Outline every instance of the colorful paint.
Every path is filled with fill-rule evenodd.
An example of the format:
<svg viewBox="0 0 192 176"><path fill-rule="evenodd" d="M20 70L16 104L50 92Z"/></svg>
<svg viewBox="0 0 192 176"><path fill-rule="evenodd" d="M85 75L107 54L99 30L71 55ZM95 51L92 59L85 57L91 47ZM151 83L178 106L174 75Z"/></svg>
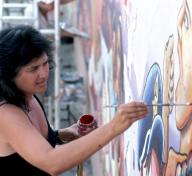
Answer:
<svg viewBox="0 0 192 176"><path fill-rule="evenodd" d="M86 1L81 0L79 4L79 10L89 6L89 13L83 14L79 20L79 27L85 23L90 34L92 40L83 43L84 47L83 52L88 65L90 92L93 112L101 112L102 117L98 120L102 125L112 119L116 111L116 108L102 108L107 104L119 104L128 102L132 100L141 100L147 103L181 103L192 102L192 83L191 79L192 67L191 51L192 51L192 0L149 0L145 1L133 0L91 0ZM188 176L192 175L192 106L177 107L169 106L166 107L156 106L149 108L149 112L146 118L134 124L121 136L113 141L103 149L103 175L108 176L160 176L164 175Z"/></svg>

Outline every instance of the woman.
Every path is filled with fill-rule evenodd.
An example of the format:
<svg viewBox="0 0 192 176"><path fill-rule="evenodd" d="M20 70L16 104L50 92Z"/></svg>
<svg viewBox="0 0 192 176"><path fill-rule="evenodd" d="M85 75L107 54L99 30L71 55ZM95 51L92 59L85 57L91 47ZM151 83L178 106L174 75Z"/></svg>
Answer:
<svg viewBox="0 0 192 176"><path fill-rule="evenodd" d="M55 176L69 169L85 160L114 138L126 130L133 122L142 118L147 115L147 107L141 102L132 102L118 107L118 110L113 120L103 126L96 129L88 134L62 146L61 142L63 140L71 140L77 138L78 134L76 128L76 124L71 127L57 131L52 130L46 118L41 104L34 94L46 92L47 82L49 74L49 69L52 65L52 50L51 43L36 30L29 26L17 26L17 27L5 29L0 32L0 100L1 104L0 109L0 159L1 173L5 173L7 176L11 175L26 176L43 176L50 175ZM61 144L57 146L55 147L56 144Z"/></svg>

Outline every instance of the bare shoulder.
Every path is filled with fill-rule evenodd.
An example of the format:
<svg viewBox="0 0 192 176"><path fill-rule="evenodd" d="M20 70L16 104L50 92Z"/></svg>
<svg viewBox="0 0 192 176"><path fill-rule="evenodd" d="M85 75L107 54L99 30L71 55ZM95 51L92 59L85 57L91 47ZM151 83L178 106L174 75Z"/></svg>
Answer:
<svg viewBox="0 0 192 176"><path fill-rule="evenodd" d="M6 153L11 153L16 152L26 160L33 164L34 165L38 166L39 162L40 163L42 167L41 161L43 156L46 159L47 151L51 151L52 147L46 139L37 129L32 123L29 119L29 116L22 109L10 104L5 104L2 106L0 106L0 143L6 146Z"/></svg>
<svg viewBox="0 0 192 176"><path fill-rule="evenodd" d="M17 117L17 116L21 117L22 116L26 116L23 110L20 108L16 106L11 104L6 103L0 106L0 121L5 119L9 119L9 118L13 119L13 117Z"/></svg>
<svg viewBox="0 0 192 176"><path fill-rule="evenodd" d="M16 106L9 104L4 104L0 106L0 132L2 137L2 134L6 138L10 135L14 135L14 131L17 131L17 128L24 125L25 123L26 125L30 122L27 121L29 121L26 114L25 113L22 109Z"/></svg>

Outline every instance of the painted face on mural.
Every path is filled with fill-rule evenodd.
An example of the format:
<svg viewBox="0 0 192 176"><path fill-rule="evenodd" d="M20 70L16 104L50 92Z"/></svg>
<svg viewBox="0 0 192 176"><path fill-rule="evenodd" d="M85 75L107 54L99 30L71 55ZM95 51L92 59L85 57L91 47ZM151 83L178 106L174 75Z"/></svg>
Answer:
<svg viewBox="0 0 192 176"><path fill-rule="evenodd" d="M179 72L179 79L177 84L176 93L176 102L191 102L192 100L191 87L192 89L191 75L192 67L192 63L191 56L192 58L191 51L192 47L191 40L192 42L192 37L191 14L192 9L190 9L191 5L191 1L184 1L180 11L178 18L178 49L179 63L180 61L179 67L180 65ZM177 126L180 130L184 128L187 124L190 119L191 115L192 107L188 106L184 107L180 107L176 108L176 118Z"/></svg>
<svg viewBox="0 0 192 176"><path fill-rule="evenodd" d="M191 91L192 87L191 75L192 69L192 56L191 52L192 46L192 31L191 20L192 16L190 15L192 11L192 2L184 0L178 18L178 49L179 63L180 61L179 68L179 79L177 83L176 94L176 101L177 103L184 102L191 102L192 100L192 95ZM182 137L181 140L181 152L184 153L189 153L192 149L192 137L191 133L192 129L192 123L191 118L192 106L187 106L185 107L177 107L176 110L176 120L177 128L182 131L181 132Z"/></svg>
<svg viewBox="0 0 192 176"><path fill-rule="evenodd" d="M192 37L191 15L192 9L192 1L184 0L178 15L178 40L177 44L179 63L179 77L176 85L175 98L176 103L183 103L192 101L192 96L191 92L192 86L191 78L192 64L191 56L192 43L191 45ZM184 107L175 107L175 112L176 126L180 133L180 141L179 152L176 152L173 148L169 148L168 158L166 170L164 175L171 175L176 174L177 176L184 175L191 175L192 174L190 163L191 159L188 154L192 151L192 123L191 118L192 106L186 106ZM187 161L187 157L188 159L190 161Z"/></svg>

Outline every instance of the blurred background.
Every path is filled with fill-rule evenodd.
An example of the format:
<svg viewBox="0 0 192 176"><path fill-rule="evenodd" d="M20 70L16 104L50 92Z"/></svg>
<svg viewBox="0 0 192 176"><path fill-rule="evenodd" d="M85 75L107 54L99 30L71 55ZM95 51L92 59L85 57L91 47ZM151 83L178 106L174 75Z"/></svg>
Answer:
<svg viewBox="0 0 192 176"><path fill-rule="evenodd" d="M74 0L33 0L0 0L0 29L21 24L27 24L33 26L49 39L53 41L55 48L54 60L56 65L55 69L51 71L47 92L43 95L38 95L44 105L48 119L52 126L56 129L66 127L76 122L79 118L82 115L89 112L88 102L87 81L87 71L85 63L82 58L75 44L75 41L89 40L89 34L81 30L76 27L76 8L78 1ZM92 175L91 161L87 160L84 164L84 175ZM68 172L62 174L62 176L71 176L76 175L77 169L76 167Z"/></svg>

